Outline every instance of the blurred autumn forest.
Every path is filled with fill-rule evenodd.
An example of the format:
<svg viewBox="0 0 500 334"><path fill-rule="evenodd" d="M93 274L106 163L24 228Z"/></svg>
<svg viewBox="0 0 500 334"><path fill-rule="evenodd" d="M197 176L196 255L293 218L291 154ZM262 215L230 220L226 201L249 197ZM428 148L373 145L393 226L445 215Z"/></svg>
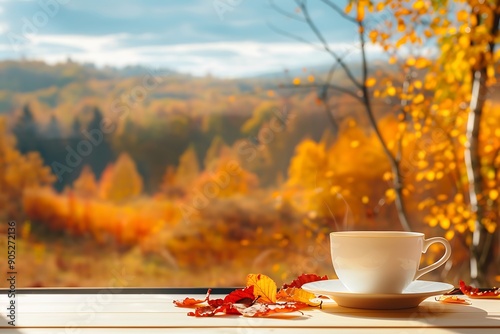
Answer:
<svg viewBox="0 0 500 334"><path fill-rule="evenodd" d="M291 12L315 32L320 47L333 56L331 69L303 69L298 73L247 79L199 78L170 71L131 67L119 70L69 62L53 65L32 61L5 61L0 63L0 218L18 222L18 278L21 286L209 286L238 285L248 272L261 272L282 281L307 271L334 276L330 261L328 233L335 230L408 229L424 232L427 236L444 236L451 242L454 254L446 266L424 277L454 283L461 279L490 284L500 281L500 239L497 226L499 212L500 114L497 80L498 55L493 46L497 38L496 1L487 1L488 8L474 1L349 1L346 9L324 0L337 16L349 20L360 33L361 58L354 60L331 50L310 16L306 1L296 1L297 9ZM363 49L367 41L382 47L389 60L367 61ZM475 179L469 174L471 139L475 138L479 167L474 165ZM434 42L441 52L431 58L412 48ZM475 71L484 74L477 86L484 90L480 101L474 102ZM477 116L479 133L468 134L471 110ZM423 262L430 262L442 255L439 246L428 251ZM371 14L378 25L369 25ZM379 16L389 9L390 16Z"/></svg>

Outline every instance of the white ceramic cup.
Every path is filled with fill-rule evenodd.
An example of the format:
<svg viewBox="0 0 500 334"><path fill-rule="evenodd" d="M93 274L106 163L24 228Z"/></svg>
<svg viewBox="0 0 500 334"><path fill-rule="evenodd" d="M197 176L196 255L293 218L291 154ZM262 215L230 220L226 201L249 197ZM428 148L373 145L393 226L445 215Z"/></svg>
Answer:
<svg viewBox="0 0 500 334"><path fill-rule="evenodd" d="M348 231L344 232L334 232L330 233L332 264L339 279L351 292L375 294L399 294L414 280L444 264L449 258L451 254L451 247L446 239L439 237L425 239L423 233L390 231ZM424 268L419 269L421 255L426 252L429 246L434 243L440 243L444 245L445 253L438 261Z"/></svg>

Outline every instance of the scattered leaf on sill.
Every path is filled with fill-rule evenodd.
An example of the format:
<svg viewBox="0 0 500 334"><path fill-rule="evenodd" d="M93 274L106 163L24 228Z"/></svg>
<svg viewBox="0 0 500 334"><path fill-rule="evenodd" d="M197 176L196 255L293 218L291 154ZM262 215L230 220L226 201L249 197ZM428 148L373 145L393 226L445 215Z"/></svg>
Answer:
<svg viewBox="0 0 500 334"><path fill-rule="evenodd" d="M435 297L436 301L443 303L454 304L472 305L471 301L465 298L457 296L458 295L441 295L443 296Z"/></svg>

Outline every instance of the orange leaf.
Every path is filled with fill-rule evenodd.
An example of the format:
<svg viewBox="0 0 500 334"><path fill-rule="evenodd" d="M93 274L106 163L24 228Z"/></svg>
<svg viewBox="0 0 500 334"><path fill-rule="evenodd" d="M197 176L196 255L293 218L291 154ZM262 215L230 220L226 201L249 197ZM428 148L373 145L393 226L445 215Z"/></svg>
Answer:
<svg viewBox="0 0 500 334"><path fill-rule="evenodd" d="M202 303L208 300L210 295L211 289L208 289L205 299L201 300L188 297L181 301L179 300L174 300L173 302L176 306L181 307L189 307L194 306L198 304Z"/></svg>
<svg viewBox="0 0 500 334"><path fill-rule="evenodd" d="M454 295L441 295L443 296L435 297L436 301L443 303L458 304L462 304L469 305L472 303L467 299L458 297Z"/></svg>
<svg viewBox="0 0 500 334"><path fill-rule="evenodd" d="M300 288L288 288L286 289L282 289L278 292L277 297L277 301L296 302L300 302L312 306L317 306L321 303L315 303L311 302L311 299L316 298L314 294L304 290Z"/></svg>
<svg viewBox="0 0 500 334"><path fill-rule="evenodd" d="M254 294L255 298L259 298L258 301L262 303L276 303L276 294L277 288L276 284L272 279L265 275L261 274L248 274L246 282L247 287L250 286L254 286Z"/></svg>

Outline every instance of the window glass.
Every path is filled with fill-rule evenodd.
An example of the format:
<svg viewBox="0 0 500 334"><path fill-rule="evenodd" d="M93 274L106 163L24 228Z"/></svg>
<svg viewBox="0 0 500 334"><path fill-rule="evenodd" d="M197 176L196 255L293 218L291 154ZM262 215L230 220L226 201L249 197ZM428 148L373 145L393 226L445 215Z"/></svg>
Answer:
<svg viewBox="0 0 500 334"><path fill-rule="evenodd" d="M15 267L18 287L135 286L241 286L249 273L265 273L281 283L307 272L336 278L330 258L329 232L344 230L410 230L448 239L454 252L447 264L423 278L457 284L460 279L482 285L496 285L500 280L498 217L499 211L500 107L495 99L498 56L493 47L498 21L485 19L485 14L472 15L468 2L437 2L435 7L399 1L384 7L385 1L256 1L234 0L183 1L79 1L59 0L19 1L0 0L0 187L1 248L8 249L8 236L15 234ZM422 266L437 260L443 252L436 244L422 258Z"/></svg>

